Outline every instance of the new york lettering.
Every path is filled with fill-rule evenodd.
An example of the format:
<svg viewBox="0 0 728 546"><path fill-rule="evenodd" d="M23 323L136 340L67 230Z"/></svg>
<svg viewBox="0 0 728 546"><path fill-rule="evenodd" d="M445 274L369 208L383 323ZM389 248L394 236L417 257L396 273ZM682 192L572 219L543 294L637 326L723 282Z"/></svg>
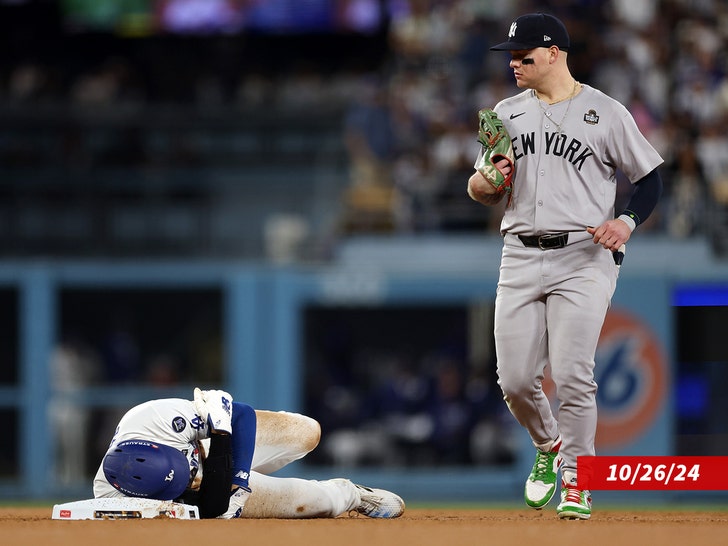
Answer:
<svg viewBox="0 0 728 546"><path fill-rule="evenodd" d="M546 145L545 154L558 157L562 157L573 165L580 171L586 159L593 156L593 152L578 140L574 138L569 139L567 135L554 132L546 132L544 135ZM531 132L512 138L515 159L517 160L525 155L535 153L535 132Z"/></svg>

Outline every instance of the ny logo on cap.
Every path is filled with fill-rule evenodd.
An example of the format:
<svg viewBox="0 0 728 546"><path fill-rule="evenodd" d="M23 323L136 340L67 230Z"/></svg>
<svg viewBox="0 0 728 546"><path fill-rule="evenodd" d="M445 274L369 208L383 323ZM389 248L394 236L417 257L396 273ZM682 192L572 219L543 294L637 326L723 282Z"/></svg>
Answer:
<svg viewBox="0 0 728 546"><path fill-rule="evenodd" d="M508 35L509 38L514 37L516 32L517 27L517 23L515 22L513 22L510 28Z"/></svg>

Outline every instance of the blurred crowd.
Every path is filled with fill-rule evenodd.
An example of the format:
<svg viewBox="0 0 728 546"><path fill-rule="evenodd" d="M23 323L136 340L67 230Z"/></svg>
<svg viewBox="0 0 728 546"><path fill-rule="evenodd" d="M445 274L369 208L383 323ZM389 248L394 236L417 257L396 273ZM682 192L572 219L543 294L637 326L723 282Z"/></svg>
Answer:
<svg viewBox="0 0 728 546"><path fill-rule="evenodd" d="M506 55L488 51L490 44L504 40L510 21L523 12L550 11L564 20L572 35L571 67L576 79L597 87L626 105L647 137L666 159L662 172L666 194L645 229L679 238L721 232L728 203L728 137L723 129L728 121L728 67L724 53L728 40L728 4L719 0L513 0L360 0L347 2L349 11L371 19L373 9L386 13L386 47L374 67L364 51L330 51L339 61L334 68L292 54L288 63L273 63L220 46L215 59L191 59L183 72L149 50L145 57L111 54L91 67L65 67L69 74L60 74L58 68L28 58L6 67L0 83L0 95L7 104L61 98L73 104L122 106L153 101L187 100L197 105L239 105L316 111L322 108L340 107L344 112L341 137L346 147L350 176L342 201L340 232L496 231L501 212L469 202L463 191L477 152L475 113L516 91ZM620 179L619 198L625 202L632 188ZM175 77L191 77L189 86L174 85ZM167 88L159 84L160 78L166 78ZM277 60L290 56L280 51Z"/></svg>
<svg viewBox="0 0 728 546"><path fill-rule="evenodd" d="M306 341L304 405L305 413L318 419L324 431L320 448L311 454L310 463L349 466L507 465L513 462L520 446L520 438L496 382L493 337L479 334L492 330L492 304L488 302L466 307L412 305L346 309L308 308L304 337Z"/></svg>
<svg viewBox="0 0 728 546"><path fill-rule="evenodd" d="M728 120L728 65L723 54L728 44L728 6L725 2L706 0L611 0L607 1L571 0L507 2L412 0L408 15L394 19L389 33L393 53L384 78L364 86L361 101L349 117L348 138L354 170L352 199L360 195L365 206L369 186L391 190L392 217L381 212L379 220L392 222L394 229L414 231L433 229L496 229L502 211L475 206L462 199L464 184L471 172L478 145L474 140L474 112L516 92L506 55L488 51L489 45L504 40L509 20L529 11L550 11L563 19L569 29L572 41L570 62L575 78L598 88L626 105L639 126L666 161L661 171L666 191L655 215L642 228L680 238L701 235L715 235L725 228L725 211L728 204L728 135L723 128ZM617 205L626 203L632 187L620 178Z"/></svg>
<svg viewBox="0 0 728 546"><path fill-rule="evenodd" d="M520 445L511 417L504 404L491 367L480 368L468 366L461 358L428 350L419 359L410 354L385 351L374 356L370 350L352 353L351 360L362 366L364 371L341 370L334 374L316 374L307 391L309 398L307 413L315 417L326 431L319 452L312 457L312 463L342 466L373 466L508 465L514 461ZM332 380L346 375L357 376L356 383Z"/></svg>

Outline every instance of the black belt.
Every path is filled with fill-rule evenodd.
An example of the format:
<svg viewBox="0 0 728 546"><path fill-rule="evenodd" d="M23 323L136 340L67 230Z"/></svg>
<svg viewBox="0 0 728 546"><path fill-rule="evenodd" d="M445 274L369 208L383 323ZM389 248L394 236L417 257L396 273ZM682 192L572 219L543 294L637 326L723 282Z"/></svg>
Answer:
<svg viewBox="0 0 728 546"><path fill-rule="evenodd" d="M564 248L567 244L568 240L568 233L554 233L552 234L548 234L537 236L530 236L518 235L519 240L520 239L524 246L539 248L543 250L556 249Z"/></svg>

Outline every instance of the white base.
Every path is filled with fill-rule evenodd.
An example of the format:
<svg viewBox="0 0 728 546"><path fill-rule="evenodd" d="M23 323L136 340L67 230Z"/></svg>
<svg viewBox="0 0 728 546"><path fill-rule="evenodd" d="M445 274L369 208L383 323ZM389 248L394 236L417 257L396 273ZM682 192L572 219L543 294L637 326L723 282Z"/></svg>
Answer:
<svg viewBox="0 0 728 546"><path fill-rule="evenodd" d="M196 506L166 501L126 497L118 498L101 498L84 500L54 505L51 519L66 520L99 520L149 518L192 519L199 519L199 512Z"/></svg>

